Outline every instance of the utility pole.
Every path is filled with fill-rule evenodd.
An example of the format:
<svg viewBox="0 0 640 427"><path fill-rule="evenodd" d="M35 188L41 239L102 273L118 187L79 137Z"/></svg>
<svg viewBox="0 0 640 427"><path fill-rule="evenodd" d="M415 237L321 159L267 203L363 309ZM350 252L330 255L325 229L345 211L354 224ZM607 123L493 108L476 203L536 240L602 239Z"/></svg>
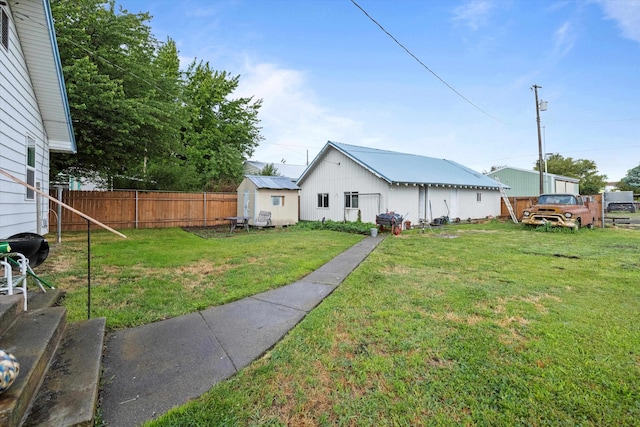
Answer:
<svg viewBox="0 0 640 427"><path fill-rule="evenodd" d="M541 136L540 119L540 106L538 98L538 94L537 89L542 88L535 84L532 87L535 93L536 110L537 132L538 139L539 157L538 165L539 167L539 184L540 194L544 193L543 168L542 170L543 159L542 140Z"/></svg>

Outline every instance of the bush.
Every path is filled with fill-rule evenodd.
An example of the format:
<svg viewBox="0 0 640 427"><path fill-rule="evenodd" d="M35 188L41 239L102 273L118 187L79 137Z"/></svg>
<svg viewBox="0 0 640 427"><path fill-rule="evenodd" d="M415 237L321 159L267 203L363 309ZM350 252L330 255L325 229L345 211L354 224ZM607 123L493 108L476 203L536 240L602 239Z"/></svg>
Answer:
<svg viewBox="0 0 640 427"><path fill-rule="evenodd" d="M376 228L376 225L372 223L360 222L338 222L329 220L324 222L318 221L301 221L296 224L295 227L311 230L319 230L324 229L334 231L344 232L356 234L362 234L366 235L370 234L370 228Z"/></svg>

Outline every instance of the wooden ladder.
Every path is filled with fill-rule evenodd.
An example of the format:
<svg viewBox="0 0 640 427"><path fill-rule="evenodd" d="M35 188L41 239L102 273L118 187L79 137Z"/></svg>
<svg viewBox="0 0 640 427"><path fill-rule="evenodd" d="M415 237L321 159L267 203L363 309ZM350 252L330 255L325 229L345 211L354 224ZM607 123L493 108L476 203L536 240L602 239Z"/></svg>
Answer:
<svg viewBox="0 0 640 427"><path fill-rule="evenodd" d="M513 209L508 197L502 184L499 180L498 178L494 178L498 181L499 185L499 188L502 198L503 199L511 217L514 223L518 224L518 220L516 215Z"/></svg>

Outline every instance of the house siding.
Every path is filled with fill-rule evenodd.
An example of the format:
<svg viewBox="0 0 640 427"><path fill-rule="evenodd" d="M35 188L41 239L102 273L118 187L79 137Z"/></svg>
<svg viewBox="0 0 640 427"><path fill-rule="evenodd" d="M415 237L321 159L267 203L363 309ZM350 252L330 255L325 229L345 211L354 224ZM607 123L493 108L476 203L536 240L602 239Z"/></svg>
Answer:
<svg viewBox="0 0 640 427"><path fill-rule="evenodd" d="M49 172L49 155L43 121L18 38L11 14L9 12L9 50L0 47L0 168L19 179L26 182L26 163L27 135L34 139L36 152L35 181L45 193L49 190L48 178ZM26 200L26 188L1 175L0 178L0 239L21 232L37 232L44 235L48 232L47 215L49 208L48 200L37 195L35 200ZM40 225L38 222L36 198L40 198Z"/></svg>
<svg viewBox="0 0 640 427"><path fill-rule="evenodd" d="M452 186L421 184L389 183L337 150L331 149L324 153L322 158L314 159L313 170L298 184L301 188L300 208L302 220L320 221L324 218L336 221L356 221L360 210L361 221L375 223L376 215L383 212L392 211L402 215L404 219L416 224L422 219L429 221L445 215L451 218L477 219L500 214L500 193L496 190L467 188ZM359 192L359 209L345 208L344 192ZM318 194L329 193L329 208L320 208L317 205ZM477 193L481 193L481 202L477 201Z"/></svg>
<svg viewBox="0 0 640 427"><path fill-rule="evenodd" d="M375 222L375 214L386 210L390 203L390 190L388 184L343 154L335 150L329 150L324 156L316 162L316 168L301 185L300 210L300 216L302 220L320 220L324 218L339 221L356 221L360 209L362 222ZM345 208L344 192L359 192L359 209ZM317 203L318 194L329 193L329 208L318 208Z"/></svg>

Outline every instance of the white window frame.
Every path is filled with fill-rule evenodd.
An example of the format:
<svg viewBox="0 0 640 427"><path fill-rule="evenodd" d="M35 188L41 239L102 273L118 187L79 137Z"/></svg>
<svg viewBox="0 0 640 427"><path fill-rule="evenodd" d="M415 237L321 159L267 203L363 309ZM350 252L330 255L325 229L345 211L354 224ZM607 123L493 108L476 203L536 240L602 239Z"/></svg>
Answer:
<svg viewBox="0 0 640 427"><path fill-rule="evenodd" d="M272 195L271 198L271 205L274 206L284 206L284 196L282 195Z"/></svg>
<svg viewBox="0 0 640 427"><path fill-rule="evenodd" d="M359 207L359 193L357 192L345 192L345 208L350 209L358 209Z"/></svg>
<svg viewBox="0 0 640 427"><path fill-rule="evenodd" d="M329 199L330 201L329 193L318 193L317 206L317 208L329 208L330 204Z"/></svg>
<svg viewBox="0 0 640 427"><path fill-rule="evenodd" d="M482 202L482 194L481 192L477 192L477 202Z"/></svg>
<svg viewBox="0 0 640 427"><path fill-rule="evenodd" d="M36 186L36 142L35 138L30 135L26 136L25 168L26 168L25 172L26 178L25 182L35 188ZM29 188L26 188L25 199L28 200L35 200L35 191Z"/></svg>

